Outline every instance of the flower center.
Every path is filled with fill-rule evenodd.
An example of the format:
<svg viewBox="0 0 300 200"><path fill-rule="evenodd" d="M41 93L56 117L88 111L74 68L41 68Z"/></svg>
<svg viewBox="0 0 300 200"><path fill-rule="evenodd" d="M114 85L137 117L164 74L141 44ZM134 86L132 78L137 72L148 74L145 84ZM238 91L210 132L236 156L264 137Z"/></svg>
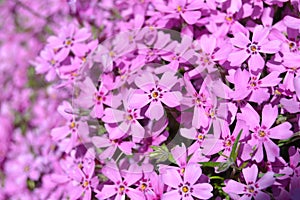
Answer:
<svg viewBox="0 0 300 200"><path fill-rule="evenodd" d="M225 19L226 21L231 22L233 19L233 17L231 16L226 16Z"/></svg>
<svg viewBox="0 0 300 200"><path fill-rule="evenodd" d="M157 98L159 95L160 94L156 91L154 92L152 92L152 96L153 98Z"/></svg>
<svg viewBox="0 0 300 200"><path fill-rule="evenodd" d="M127 120L130 121L134 118L133 117L132 115L127 115Z"/></svg>
<svg viewBox="0 0 300 200"><path fill-rule="evenodd" d="M252 52L256 52L257 49L256 45L252 45L251 44L250 49Z"/></svg>
<svg viewBox="0 0 300 200"><path fill-rule="evenodd" d="M27 164L24 168L24 172L29 172L30 168Z"/></svg>
<svg viewBox="0 0 300 200"><path fill-rule="evenodd" d="M142 183L140 187L142 189L140 190L145 190L147 188L147 184L143 183Z"/></svg>
<svg viewBox="0 0 300 200"><path fill-rule="evenodd" d="M56 63L57 62L53 59L51 59L50 64L54 66Z"/></svg>
<svg viewBox="0 0 300 200"><path fill-rule="evenodd" d="M66 45L69 46L73 43L72 42L70 39L67 39L65 42Z"/></svg>
<svg viewBox="0 0 300 200"><path fill-rule="evenodd" d="M260 137L264 137L266 135L265 131L261 131L263 130L259 131L259 135Z"/></svg>
<svg viewBox="0 0 300 200"><path fill-rule="evenodd" d="M199 134L197 138L200 140L201 140L205 137L201 134Z"/></svg>
<svg viewBox="0 0 300 200"><path fill-rule="evenodd" d="M85 180L82 185L84 186L82 187L87 187L89 184L90 183L86 180Z"/></svg>
<svg viewBox="0 0 300 200"><path fill-rule="evenodd" d="M290 42L289 44L289 48L292 49L296 46L294 42Z"/></svg>
<svg viewBox="0 0 300 200"><path fill-rule="evenodd" d="M116 54L112 51L110 51L109 54L110 57L114 57L115 55Z"/></svg>
<svg viewBox="0 0 300 200"><path fill-rule="evenodd" d="M69 124L70 129L72 129L76 127L76 124L73 120L73 122L71 122L70 126Z"/></svg>
<svg viewBox="0 0 300 200"><path fill-rule="evenodd" d="M225 146L229 147L227 146L231 146L232 143L231 140L226 140L225 145Z"/></svg>
<svg viewBox="0 0 300 200"><path fill-rule="evenodd" d="M189 187L187 186L183 186L182 189L183 194L184 193L188 193L189 191Z"/></svg>
<svg viewBox="0 0 300 200"><path fill-rule="evenodd" d="M119 187L119 192L122 193L123 193L123 192L125 189L126 188L122 185L120 186Z"/></svg>
<svg viewBox="0 0 300 200"><path fill-rule="evenodd" d="M253 186L249 186L248 189L249 193L254 193L255 191L255 190Z"/></svg>
<svg viewBox="0 0 300 200"><path fill-rule="evenodd" d="M182 11L182 7L181 6L177 6L177 11L180 12Z"/></svg>

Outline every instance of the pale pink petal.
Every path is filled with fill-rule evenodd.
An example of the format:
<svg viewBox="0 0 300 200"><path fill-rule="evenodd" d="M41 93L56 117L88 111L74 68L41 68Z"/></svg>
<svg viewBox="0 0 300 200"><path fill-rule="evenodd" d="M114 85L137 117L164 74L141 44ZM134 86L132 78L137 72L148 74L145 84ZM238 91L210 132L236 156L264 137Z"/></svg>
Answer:
<svg viewBox="0 0 300 200"><path fill-rule="evenodd" d="M250 70L255 72L259 70L262 70L264 68L265 62L261 55L258 53L256 54L251 55L248 61L249 67Z"/></svg>
<svg viewBox="0 0 300 200"><path fill-rule="evenodd" d="M261 25L257 25L259 26L256 26L253 32L253 34L252 41L257 42L259 43L264 41L267 37L269 33L269 29L265 28Z"/></svg>
<svg viewBox="0 0 300 200"><path fill-rule="evenodd" d="M255 197L255 200L270 200L270 195L269 195L264 192L260 191L259 190Z"/></svg>
<svg viewBox="0 0 300 200"><path fill-rule="evenodd" d="M241 194L245 193L244 190L245 185L241 183L234 180L229 180L226 184L226 186L222 188L224 192L225 191L227 193Z"/></svg>
<svg viewBox="0 0 300 200"><path fill-rule="evenodd" d="M274 162L276 157L279 157L280 153L279 155L280 150L278 146L272 141L270 139L266 139L268 140L264 141L264 145L266 152L268 160L268 161L273 162Z"/></svg>
<svg viewBox="0 0 300 200"><path fill-rule="evenodd" d="M116 186L114 185L110 185L104 184L103 188L102 188L101 192L100 192L95 196L99 199L107 199L112 196L116 194L117 193Z"/></svg>
<svg viewBox="0 0 300 200"><path fill-rule="evenodd" d="M193 186L193 190L192 195L200 199L208 199L212 197L213 196L212 192L213 188L210 184L206 183L199 183L201 184L197 184Z"/></svg>
<svg viewBox="0 0 300 200"><path fill-rule="evenodd" d="M204 109L197 106L195 106L193 116L192 123L193 127L197 128L198 130L201 126L203 127L207 127L209 120Z"/></svg>
<svg viewBox="0 0 300 200"><path fill-rule="evenodd" d="M118 145L118 146L122 152L123 152L127 155L131 155L132 153L132 148L133 148L135 144L132 142L123 142Z"/></svg>
<svg viewBox="0 0 300 200"><path fill-rule="evenodd" d="M103 175L104 175L108 178L115 183L119 182L117 181L122 181L122 178L118 168L116 164L112 163L109 163L103 167L101 171Z"/></svg>
<svg viewBox="0 0 300 200"><path fill-rule="evenodd" d="M170 92L164 93L162 98L161 101L169 107L171 107L172 108L177 106L180 105L180 101L182 100L182 94L180 92L176 91L174 92Z"/></svg>
<svg viewBox="0 0 300 200"><path fill-rule="evenodd" d="M182 180L177 170L173 169L165 169L167 170L163 173L162 174L162 179L165 184L174 188L178 188L178 186L181 182L182 184Z"/></svg>
<svg viewBox="0 0 300 200"><path fill-rule="evenodd" d="M272 107L272 105L270 104L266 104L268 105L265 105L262 111L262 121L261 125L267 126L266 127L268 130L274 123L278 115L278 110L277 106Z"/></svg>
<svg viewBox="0 0 300 200"><path fill-rule="evenodd" d="M167 192L163 194L162 199L163 200L172 200L170 199L174 200L181 199L181 195L180 195L178 190L172 190L169 192Z"/></svg>
<svg viewBox="0 0 300 200"><path fill-rule="evenodd" d="M144 200L145 198L144 193L141 191L137 189L128 188L129 191L127 192L126 193L130 199L135 200L135 199L138 200Z"/></svg>
<svg viewBox="0 0 300 200"><path fill-rule="evenodd" d="M146 116L152 120L154 119L159 120L164 114L164 109L161 103L162 102L151 102L151 103L148 109L145 114Z"/></svg>
<svg viewBox="0 0 300 200"><path fill-rule="evenodd" d="M260 190L264 189L272 185L273 185L274 181L275 183L274 173L272 172L267 172L262 178L257 181L257 183L259 187Z"/></svg>
<svg viewBox="0 0 300 200"><path fill-rule="evenodd" d="M186 11L181 13L181 17L187 22L187 24L193 25L194 24L199 20L201 16L201 12L199 11Z"/></svg>
<svg viewBox="0 0 300 200"><path fill-rule="evenodd" d="M287 139L291 137L292 137L293 134L294 133L290 130L292 126L291 125L289 122L285 122L275 127L270 129L270 138L277 139Z"/></svg>
<svg viewBox="0 0 300 200"><path fill-rule="evenodd" d="M71 133L71 132L68 126L65 126L61 127L55 128L51 130L51 135L54 141L55 140L59 140L64 138Z"/></svg>
<svg viewBox="0 0 300 200"><path fill-rule="evenodd" d="M261 82L260 86L265 87L275 86L279 84L281 80L280 76L279 78L280 73L276 71L272 71L274 72L269 73L267 76L260 80Z"/></svg>
<svg viewBox="0 0 300 200"><path fill-rule="evenodd" d="M84 56L89 50L88 46L86 44L76 43L71 47L72 52L77 56Z"/></svg>
<svg viewBox="0 0 300 200"><path fill-rule="evenodd" d="M203 35L200 39L200 44L201 48L204 52L205 53L210 54L210 56L213 52L216 46L216 38L212 36L209 37L208 35Z"/></svg>
<svg viewBox="0 0 300 200"><path fill-rule="evenodd" d="M138 139L143 139L144 137L145 130L138 121L135 121L135 122L131 124L131 131L130 131L132 135L133 136Z"/></svg>
<svg viewBox="0 0 300 200"><path fill-rule="evenodd" d="M130 95L128 99L129 107L134 108L141 108L148 104L150 101L150 100L147 94L146 94L141 90L137 90L135 91Z"/></svg>
<svg viewBox="0 0 300 200"><path fill-rule="evenodd" d="M174 72L170 72L168 71L164 73L161 78L158 85L163 87L165 89L170 89L177 83L177 79Z"/></svg>
<svg viewBox="0 0 300 200"><path fill-rule="evenodd" d="M261 47L259 51L265 53L271 54L275 53L279 51L281 47L281 41L277 40L273 40L268 42L267 42L263 44L261 44Z"/></svg>
<svg viewBox="0 0 300 200"><path fill-rule="evenodd" d="M104 113L103 108L103 104L101 103L99 104L95 104L95 105L92 110L90 114L93 118L100 118L102 117Z"/></svg>
<svg viewBox="0 0 300 200"><path fill-rule="evenodd" d="M92 138L92 141L95 146L99 148L107 147L111 145L110 140L107 138L99 136L96 136Z"/></svg>
<svg viewBox="0 0 300 200"><path fill-rule="evenodd" d="M253 90L251 95L249 101L255 102L259 104L260 104L265 101L268 100L268 99L270 95L270 92L269 94L268 89L264 88L260 88L256 90Z"/></svg>
<svg viewBox="0 0 300 200"><path fill-rule="evenodd" d="M242 64L242 63L251 55L247 53L246 50L240 50L229 54L228 58L228 62L229 61L231 65L236 66L238 66Z"/></svg>
<svg viewBox="0 0 300 200"><path fill-rule="evenodd" d="M289 16L285 16L283 20L284 24L290 28L295 29L299 28L298 29L299 31L300 27L299 29L300 26L300 19L298 18L293 17Z"/></svg>
<svg viewBox="0 0 300 200"><path fill-rule="evenodd" d="M203 147L202 153L205 155L212 155L217 153L224 149L223 142L223 141L217 138L205 138L201 146Z"/></svg>
<svg viewBox="0 0 300 200"><path fill-rule="evenodd" d="M107 123L114 123L119 122L124 120L124 118L125 112L123 111L118 110L110 108L106 108L104 111L104 116L102 118L103 121Z"/></svg>
<svg viewBox="0 0 300 200"><path fill-rule="evenodd" d="M183 146L176 145L178 146L175 146L171 151L171 155L172 153L173 157L178 165L181 167L185 167L187 160L187 150L184 144L181 145Z"/></svg>
<svg viewBox="0 0 300 200"><path fill-rule="evenodd" d="M258 169L256 165L254 164L250 167L245 168L242 170L245 180L248 185L250 182L255 183L257 178L258 173Z"/></svg>
<svg viewBox="0 0 300 200"><path fill-rule="evenodd" d="M244 33L239 32L233 36L235 37L230 39L230 40L233 45L240 48L244 48L242 49L246 48L246 46L250 43L252 42L243 34Z"/></svg>
<svg viewBox="0 0 300 200"><path fill-rule="evenodd" d="M184 182L188 182L192 185L198 180L202 173L202 171L199 164L188 164L185 169L184 176Z"/></svg>
<svg viewBox="0 0 300 200"><path fill-rule="evenodd" d="M135 79L135 83L138 87L146 92L148 92L153 88L155 87L155 80L153 74L149 73L145 73L140 76L139 76Z"/></svg>
<svg viewBox="0 0 300 200"><path fill-rule="evenodd" d="M248 126L249 124L251 129L252 127L252 130L255 126L259 126L260 121L260 117L256 111L250 106L248 107L246 107L242 109L243 118L244 120L247 124Z"/></svg>
<svg viewBox="0 0 300 200"><path fill-rule="evenodd" d="M181 131L180 132L183 137L190 139L195 140L197 136L197 130L194 128L186 129L188 128L183 128L179 130Z"/></svg>
<svg viewBox="0 0 300 200"><path fill-rule="evenodd" d="M255 154L252 158L259 163L260 162L262 161L264 156L263 147L262 143L258 143L257 150Z"/></svg>

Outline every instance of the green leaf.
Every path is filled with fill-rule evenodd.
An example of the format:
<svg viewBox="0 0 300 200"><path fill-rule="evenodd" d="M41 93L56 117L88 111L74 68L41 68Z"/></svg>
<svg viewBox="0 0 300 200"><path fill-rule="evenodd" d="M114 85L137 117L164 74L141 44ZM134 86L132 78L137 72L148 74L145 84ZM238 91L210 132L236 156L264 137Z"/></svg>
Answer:
<svg viewBox="0 0 300 200"><path fill-rule="evenodd" d="M239 140L242 133L242 130L241 130L238 135L237 138L236 138L232 148L232 150L230 154L230 157L233 162L235 162L237 157L238 153L237 149Z"/></svg>
<svg viewBox="0 0 300 200"><path fill-rule="evenodd" d="M150 153L150 158L157 160L157 162L164 162L168 160L170 156L170 153L166 145L164 144L161 146L151 146L151 148L155 151Z"/></svg>
<svg viewBox="0 0 300 200"><path fill-rule="evenodd" d="M220 164L218 167L216 171L216 173L220 173L228 170L234 163L229 157L228 161L225 162Z"/></svg>
<svg viewBox="0 0 300 200"><path fill-rule="evenodd" d="M210 161L212 162L199 162L199 164L200 164L204 167L217 167L221 164L223 163L219 162L214 162Z"/></svg>

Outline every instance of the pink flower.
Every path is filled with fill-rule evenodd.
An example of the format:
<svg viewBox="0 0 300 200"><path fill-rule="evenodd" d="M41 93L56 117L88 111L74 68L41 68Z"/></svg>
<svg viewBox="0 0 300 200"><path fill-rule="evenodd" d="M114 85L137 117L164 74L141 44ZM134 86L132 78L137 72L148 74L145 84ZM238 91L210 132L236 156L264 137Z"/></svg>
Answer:
<svg viewBox="0 0 300 200"><path fill-rule="evenodd" d="M237 47L237 51L231 53L228 58L231 64L235 66L240 65L249 57L248 63L250 70L255 72L260 71L264 68L265 62L263 58L259 53L266 53L271 54L275 53L280 50L280 46L281 42L277 40L269 41L267 38L270 31L262 26L256 26L253 32L252 42L244 34L240 33L235 34L231 41L232 44Z"/></svg>
<svg viewBox="0 0 300 200"><path fill-rule="evenodd" d="M165 184L169 186L173 189L165 193L164 193L162 198L163 200L174 199L180 199L185 200L192 199L192 196L201 199L208 199L212 197L214 195L210 192L214 189L213 188L209 183L196 183L201 175L202 171L199 164L190 164L185 167L183 178L182 178L177 170L173 169L166 169L162 175L162 179Z"/></svg>
<svg viewBox="0 0 300 200"><path fill-rule="evenodd" d="M53 139L53 140L58 141L65 139L65 142L63 143L63 147L66 152L70 152L70 151L78 142L79 136L83 137L81 139L85 138L85 136L89 134L88 125L86 122L75 120L75 117L73 113L73 109L71 105L67 102L63 102L63 104L57 108L59 112L67 121L65 126L57 127L53 129L52 128L51 135ZM70 138L66 138L69 136L70 134Z"/></svg>
<svg viewBox="0 0 300 200"><path fill-rule="evenodd" d="M77 185L73 187L74 188L69 191L71 200L75 200L79 198L83 195L83 200L91 200L92 198L92 189L97 187L99 181L97 177L98 176L94 176L95 162L93 161L88 162L90 163L85 163L85 164L82 168L76 167L74 169L69 175L73 180L73 183Z"/></svg>
<svg viewBox="0 0 300 200"><path fill-rule="evenodd" d="M64 55L61 57L66 58L69 54L71 50L76 56L84 56L85 54L89 49L87 45L83 43L86 40L91 36L87 29L83 28L78 30L77 31L75 25L71 24L72 25L66 26L64 27L58 36L50 36L48 39L49 47L54 48L52 49L56 51L59 50Z"/></svg>
<svg viewBox="0 0 300 200"><path fill-rule="evenodd" d="M121 199L125 198L125 193L129 198L134 200L141 199L141 200L145 199L143 192L138 189L135 189L131 187L129 187L133 185L142 178L142 173L138 172L126 171L120 171L115 163L109 163L104 166L102 170L102 174L109 178L113 183L113 185L109 184L105 184L103 187L101 191L97 192L98 193L96 197L101 200L103 199L107 199L115 195L116 195L115 199Z"/></svg>
<svg viewBox="0 0 300 200"><path fill-rule="evenodd" d="M131 135L135 138L132 139L135 141L139 141L143 138L145 131L144 129L138 121L139 119L143 119L143 118L140 114L140 110L133 109L129 109L128 102L126 102L127 97L124 97L123 104L124 110L125 111L112 108L106 108L104 112L104 115L102 119L105 122L109 124L114 124L119 123L117 127L115 128L114 129L115 133L110 133L110 135L114 134L119 136L117 137L121 137L126 134Z"/></svg>
<svg viewBox="0 0 300 200"><path fill-rule="evenodd" d="M237 69L237 70L234 75L234 77L235 91L229 95L234 100L242 100L248 97L249 97L249 101L258 102L256 103L261 103L269 98L270 95L268 89L270 87L276 86L281 80L279 77L279 73L275 71L270 73L266 76L264 78L260 79L261 74L259 73L258 75L254 75L250 73L246 70Z"/></svg>
<svg viewBox="0 0 300 200"><path fill-rule="evenodd" d="M270 186L274 183L275 179L273 176L275 174L272 172L267 172L262 178L257 181L258 170L257 166L254 164L250 167L248 167L242 170L243 175L246 182L246 184L243 184L234 180L228 180L225 187L223 189L227 194L233 195L244 194L241 199L249 199L249 200L253 198L259 200L263 199L267 200L271 197L265 193L260 190L262 190Z"/></svg>
<svg viewBox="0 0 300 200"><path fill-rule="evenodd" d="M272 128L271 128L275 121L278 115L278 110L277 106L272 107L269 103L263 107L262 114L262 120L260 123L260 117L254 109L250 107L246 107L242 110L242 114L238 115L238 118L244 120L247 124L252 132L251 137L248 143L252 146L256 148L253 159L260 163L263 159L263 147L265 148L268 160L272 162L276 160L274 159L279 156L279 147L270 139L287 139L291 137L294 133L289 129L293 126L289 122L285 122Z"/></svg>
<svg viewBox="0 0 300 200"><path fill-rule="evenodd" d="M177 83L177 79L172 72L165 72L158 82L157 77L150 73L146 73L136 78L135 83L140 89L134 91L132 95L131 94L128 100L130 108L142 108L149 103L151 103L145 114L148 118L153 119L159 120L164 114L163 103L167 106L172 108L179 105L182 98L181 92L177 91L171 91L172 87Z"/></svg>
<svg viewBox="0 0 300 200"><path fill-rule="evenodd" d="M113 102L113 96L110 94L108 89L101 83L98 89L96 87L90 78L86 78L83 82L79 84L79 88L81 89L81 92L79 96L76 100L76 103L80 106L84 108L92 108L90 115L94 118L101 118L104 114L104 105L108 105L110 106L114 105L116 106L120 104L119 98L115 97Z"/></svg>
<svg viewBox="0 0 300 200"><path fill-rule="evenodd" d="M104 135L105 136L94 136L92 139L93 144L98 148L107 148L100 154L99 158L104 160L105 159L110 158L113 156L117 149L118 148L124 153L127 155L131 155L132 153L132 149L135 145L136 144L130 141L123 141L124 137L118 138L116 138L108 137Z"/></svg>
<svg viewBox="0 0 300 200"><path fill-rule="evenodd" d="M168 5L166 6L162 0L157 0L154 5L157 10L167 13L169 13L164 17L168 19L171 18L179 18L180 15L188 24L194 24L199 20L201 16L201 12L198 10L204 6L204 3L201 2L196 0L186 1L188 0L175 0L169 1Z"/></svg>

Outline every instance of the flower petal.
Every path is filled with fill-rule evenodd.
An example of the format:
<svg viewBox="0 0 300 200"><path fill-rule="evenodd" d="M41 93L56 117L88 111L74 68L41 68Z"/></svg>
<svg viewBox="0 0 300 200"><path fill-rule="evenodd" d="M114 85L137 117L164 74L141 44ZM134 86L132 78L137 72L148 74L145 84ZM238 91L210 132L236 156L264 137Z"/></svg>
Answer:
<svg viewBox="0 0 300 200"><path fill-rule="evenodd" d="M270 136L268 137L275 139L286 139L290 138L293 134L292 130L291 132L290 130L292 126L291 125L289 122L285 122L271 129L270 130Z"/></svg>
<svg viewBox="0 0 300 200"><path fill-rule="evenodd" d="M261 124L267 127L267 129L271 127L274 123L278 115L278 110L277 106L272 107L272 105L270 104L266 105L265 105L262 111L262 122Z"/></svg>
<svg viewBox="0 0 300 200"><path fill-rule="evenodd" d="M258 53L259 54L255 54L251 55L248 61L249 67L250 70L255 72L259 70L262 70L264 67L265 62L261 55Z"/></svg>
<svg viewBox="0 0 300 200"><path fill-rule="evenodd" d="M275 182L274 173L272 172L267 172L262 178L257 181L257 183L259 187L260 190L264 189L270 186Z"/></svg>
<svg viewBox="0 0 300 200"><path fill-rule="evenodd" d="M213 188L210 184L206 183L199 183L201 184L197 184L193 186L193 190L192 195L200 199L208 199L212 197L213 196L212 192Z"/></svg>
<svg viewBox="0 0 300 200"><path fill-rule="evenodd" d="M192 185L198 180L202 173L202 171L199 164L188 164L185 169L184 176L184 182L188 182Z"/></svg>
<svg viewBox="0 0 300 200"><path fill-rule="evenodd" d="M174 188L178 188L178 186L181 182L182 184L182 179L179 174L177 170L173 169L166 169L162 174L162 179L165 184L169 186Z"/></svg>
<svg viewBox="0 0 300 200"><path fill-rule="evenodd" d="M254 164L250 167L244 168L243 171L242 170L246 183L248 184L252 182L253 183L255 183L257 178L258 173L258 169L256 165Z"/></svg>

